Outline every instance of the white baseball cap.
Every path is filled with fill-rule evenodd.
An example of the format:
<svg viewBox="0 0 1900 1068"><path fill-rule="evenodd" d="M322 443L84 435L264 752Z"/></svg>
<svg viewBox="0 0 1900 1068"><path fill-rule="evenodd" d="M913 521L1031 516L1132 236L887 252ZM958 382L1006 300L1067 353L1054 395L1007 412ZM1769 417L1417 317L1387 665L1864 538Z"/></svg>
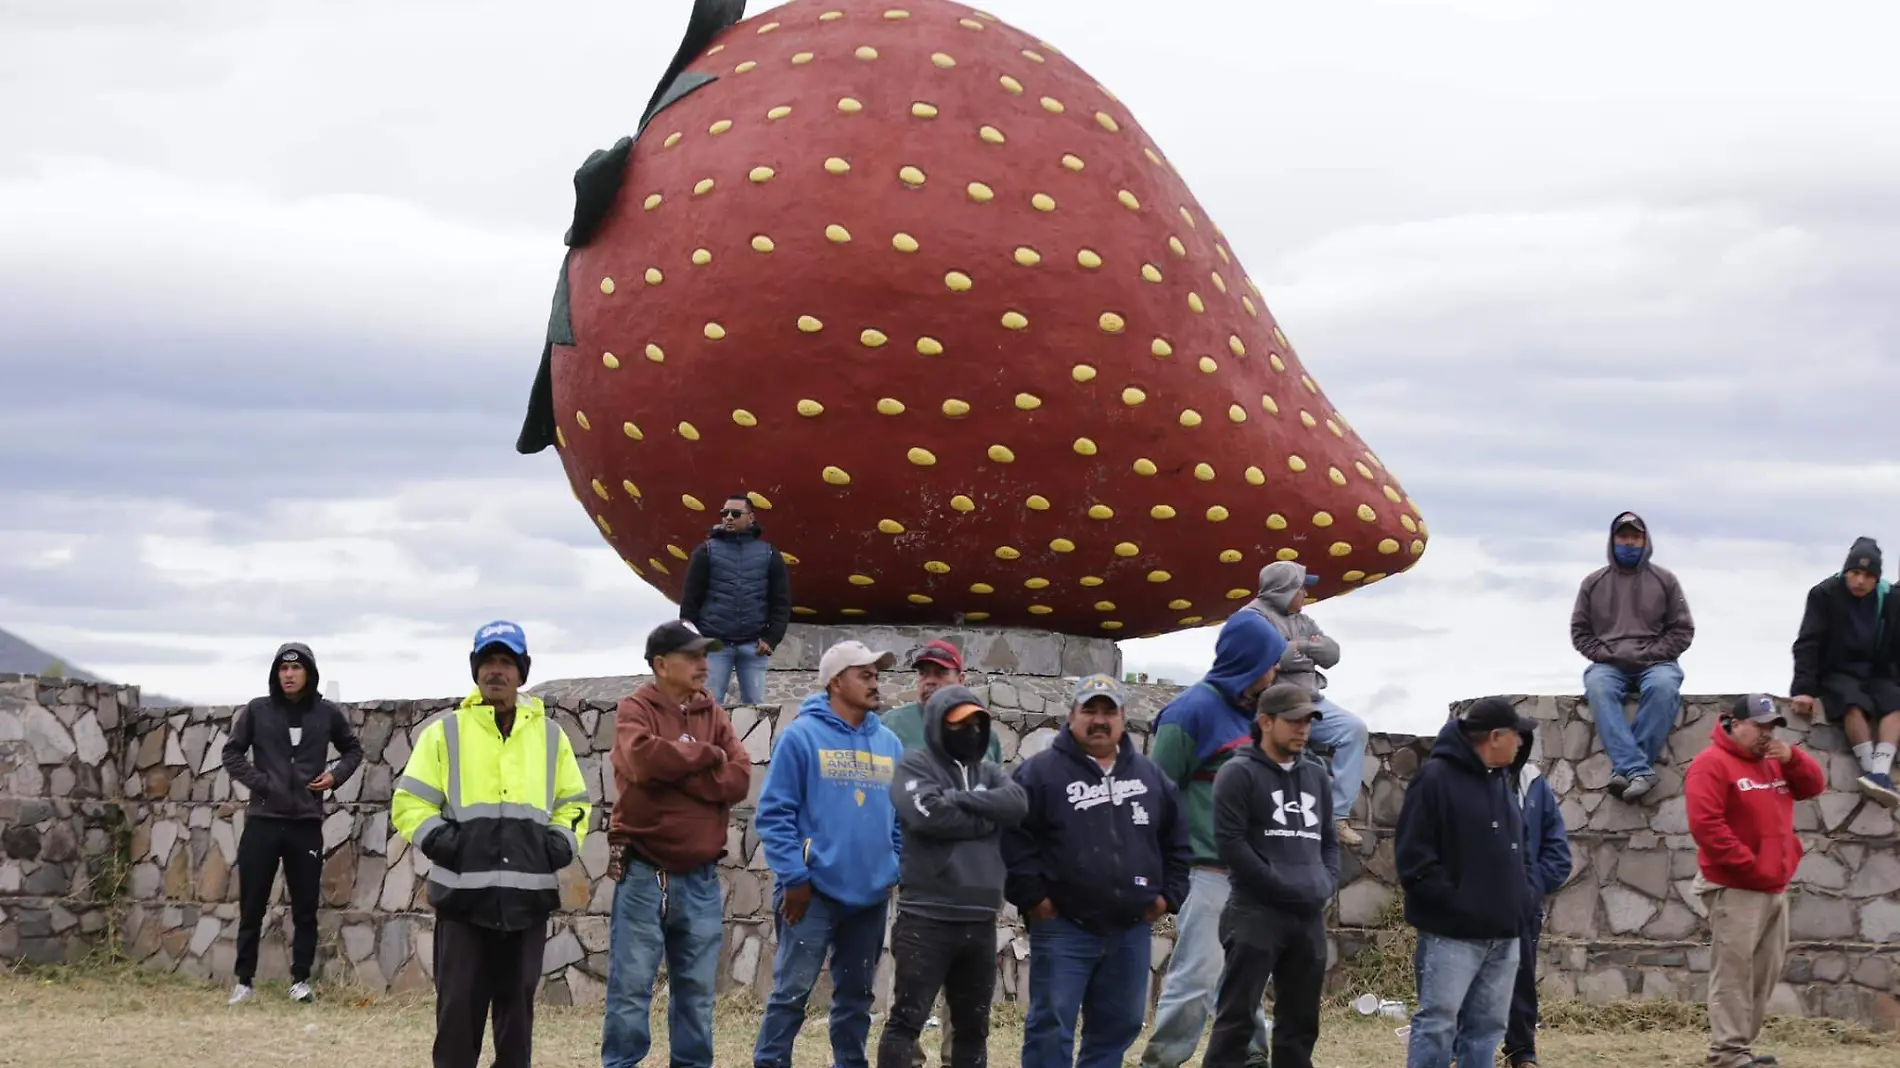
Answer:
<svg viewBox="0 0 1900 1068"><path fill-rule="evenodd" d="M874 651L859 641L847 640L838 643L826 650L820 661L819 670L821 686L827 686L832 679L849 668L873 665L883 670L893 667L897 660L896 654L889 651Z"/></svg>

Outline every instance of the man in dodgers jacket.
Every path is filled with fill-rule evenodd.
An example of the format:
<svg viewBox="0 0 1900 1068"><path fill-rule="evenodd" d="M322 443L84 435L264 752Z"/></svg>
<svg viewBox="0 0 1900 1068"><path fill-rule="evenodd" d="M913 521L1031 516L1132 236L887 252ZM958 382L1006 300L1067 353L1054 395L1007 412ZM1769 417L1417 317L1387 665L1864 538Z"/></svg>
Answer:
<svg viewBox="0 0 1900 1068"><path fill-rule="evenodd" d="M1814 758L1773 735L1785 722L1771 697L1752 693L1739 699L1714 727L1711 744L1693 759L1684 786L1690 830L1697 844L1699 873L1693 885L1705 904L1713 937L1708 992L1711 1039L1708 1063L1715 1068L1742 1068L1771 1063L1751 1051L1764 1019L1768 1000L1782 974L1789 935L1786 890L1804 854L1793 824L1793 803L1820 795L1826 787L1826 776Z"/></svg>
<svg viewBox="0 0 1900 1068"><path fill-rule="evenodd" d="M1143 1026L1151 962L1151 923L1179 909L1187 895L1193 854L1174 783L1125 735L1124 688L1110 676L1097 674L1078 681L1066 729L1048 749L1019 764L1014 777L1029 795L1027 817L1003 839L1009 872L1006 895L1028 922L1031 945L1029 999L1021 1060L1023 1068L1117 1068ZM1078 1014L1082 1017L1081 1057L1073 1055Z"/></svg>

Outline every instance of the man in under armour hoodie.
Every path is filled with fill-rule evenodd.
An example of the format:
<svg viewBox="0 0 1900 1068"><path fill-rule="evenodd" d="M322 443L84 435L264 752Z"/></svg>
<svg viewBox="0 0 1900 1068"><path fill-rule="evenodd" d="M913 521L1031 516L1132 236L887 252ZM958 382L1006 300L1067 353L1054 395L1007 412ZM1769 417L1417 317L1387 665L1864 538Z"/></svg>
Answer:
<svg viewBox="0 0 1900 1068"><path fill-rule="evenodd" d="M240 915L236 950L234 1004L252 996L261 929L281 860L291 904L293 927L290 997L308 1002L314 995L308 983L315 957L323 843L324 793L335 790L357 770L362 758L361 747L346 713L319 695L320 672L310 648L302 643L285 643L275 653L268 682L269 696L255 699L236 715L222 754L224 768L233 782L244 784L250 793L243 833L238 848ZM328 755L334 746L338 756L333 764Z"/></svg>
<svg viewBox="0 0 1900 1068"><path fill-rule="evenodd" d="M1214 1001L1224 963L1218 925L1229 896L1228 871L1215 842L1213 832L1213 784L1220 767L1239 750L1251 744L1255 697L1273 682L1288 643L1261 613L1243 610L1234 613L1221 627L1216 643L1216 660L1206 675L1164 707L1155 719L1151 757L1180 791L1195 860L1190 892L1176 919L1176 942L1155 1012L1153 1031L1140 1059L1144 1068L1178 1068L1193 1056ZM1263 1061L1268 1057L1265 1012L1256 1012L1256 1030L1252 1042L1252 1060Z"/></svg>
<svg viewBox="0 0 1900 1068"><path fill-rule="evenodd" d="M1441 729L1430 755L1406 789L1395 837L1395 864L1403 891L1405 918L1418 931L1414 962L1418 1009L1412 1017L1406 1068L1491 1065L1505 1033L1518 962L1519 936L1530 892L1521 816L1507 773L1534 722L1519 715L1508 700L1494 697L1479 699Z"/></svg>
<svg viewBox="0 0 1900 1068"><path fill-rule="evenodd" d="M1304 751L1313 725L1322 715L1305 686L1277 682L1258 697L1250 743L1220 769L1214 787L1214 834L1221 857L1228 864L1233 891L1220 923L1226 959L1217 997L1217 1013L1203 1065L1207 1068L1242 1068L1254 1027L1253 1018L1270 979L1275 991L1275 1025L1271 1034L1271 1068L1312 1068L1327 959L1324 909L1337 884L1340 866L1338 831L1331 808L1330 774Z"/></svg>
<svg viewBox="0 0 1900 1068"><path fill-rule="evenodd" d="M892 1002L878 1050L878 1068L910 1068L918 1037L941 990L946 995L955 1037L949 1051L949 1068L978 1068L985 1064L990 1010L996 973L996 918L1003 904L1006 872L1001 843L1003 832L1021 821L1027 809L1026 792L996 764L983 759L991 736L989 712L966 686L952 685L937 689L923 705L925 745L905 751L889 791L904 837L896 919L890 938L895 969Z"/></svg>
<svg viewBox="0 0 1900 1068"><path fill-rule="evenodd" d="M805 698L795 719L780 729L752 823L775 881L778 946L773 966L773 986L754 1047L755 1068L789 1068L810 993L829 955L834 988L830 1016L831 1062L839 1068L869 1068L866 1052L876 970L883 952L890 891L898 879L902 839L889 788L903 751L900 739L879 721L879 673L896 663L893 653L874 651L854 640L830 647L820 659L819 676L825 691Z"/></svg>
<svg viewBox="0 0 1900 1068"><path fill-rule="evenodd" d="M1584 674L1585 691L1599 737L1613 764L1608 792L1631 803L1650 793L1656 783L1655 768L1679 709L1683 672L1677 661L1690 647L1695 633L1694 621L1680 584L1674 574L1652 562L1653 546L1645 521L1634 512L1623 512L1613 520L1607 550L1609 563L1582 581L1571 618L1572 646L1592 663ZM1640 696L1634 727L1624 714L1624 701L1633 687Z"/></svg>

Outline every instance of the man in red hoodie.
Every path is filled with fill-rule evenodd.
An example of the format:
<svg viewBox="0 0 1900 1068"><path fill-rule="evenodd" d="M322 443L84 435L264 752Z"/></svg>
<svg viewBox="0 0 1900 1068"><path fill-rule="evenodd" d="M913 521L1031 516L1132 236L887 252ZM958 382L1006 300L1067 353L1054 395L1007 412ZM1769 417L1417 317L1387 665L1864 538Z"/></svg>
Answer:
<svg viewBox="0 0 1900 1068"><path fill-rule="evenodd" d="M1786 722L1771 697L1758 693L1740 697L1712 731L1713 743L1693 759L1684 786L1691 832L1698 846L1699 874L1693 885L1706 906L1712 933L1712 959L1707 998L1712 1033L1708 1063L1715 1068L1749 1068L1776 1064L1773 1057L1755 1054L1751 1047L1762 1026L1768 1000L1781 976L1789 937L1786 891L1804 852L1793 826L1793 803L1822 794L1827 776L1812 757L1773 735Z"/></svg>

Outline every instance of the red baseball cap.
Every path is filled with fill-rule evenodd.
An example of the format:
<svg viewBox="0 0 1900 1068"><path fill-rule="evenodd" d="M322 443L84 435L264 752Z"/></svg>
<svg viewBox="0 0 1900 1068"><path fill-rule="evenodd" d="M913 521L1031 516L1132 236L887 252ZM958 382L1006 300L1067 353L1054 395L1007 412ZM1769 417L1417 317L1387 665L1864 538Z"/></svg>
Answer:
<svg viewBox="0 0 1900 1068"><path fill-rule="evenodd" d="M961 672L965 669L960 649L946 640L938 639L929 642L922 646L913 657L911 662L913 667L926 662L938 664L952 671Z"/></svg>

